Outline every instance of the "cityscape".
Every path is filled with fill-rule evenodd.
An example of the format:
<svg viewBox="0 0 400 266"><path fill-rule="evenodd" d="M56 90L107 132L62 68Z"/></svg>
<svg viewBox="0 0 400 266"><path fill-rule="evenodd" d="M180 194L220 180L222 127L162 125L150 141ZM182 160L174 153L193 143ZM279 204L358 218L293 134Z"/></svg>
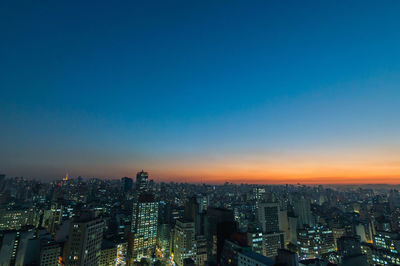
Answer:
<svg viewBox="0 0 400 266"><path fill-rule="evenodd" d="M400 265L400 0L354 0L350 1L292 0L281 1L265 0L151 0L141 1L78 0L0 0L0 266L341 266Z"/></svg>
<svg viewBox="0 0 400 266"><path fill-rule="evenodd" d="M293 265L400 265L400 197L399 186L382 185L368 186L352 186L260 185L226 183L217 185L155 182L149 178L149 174L143 170L137 173L136 178L124 177L120 179L87 179L66 177L47 183L17 177L13 178L0 177L1 202L0 228L1 232L0 265L202 265L249 265L254 266Z"/></svg>

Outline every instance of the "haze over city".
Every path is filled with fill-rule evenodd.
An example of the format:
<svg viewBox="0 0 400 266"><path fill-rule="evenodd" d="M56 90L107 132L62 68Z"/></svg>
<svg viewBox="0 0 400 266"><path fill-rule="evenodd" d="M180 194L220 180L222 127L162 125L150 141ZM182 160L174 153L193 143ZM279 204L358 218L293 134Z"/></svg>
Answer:
<svg viewBox="0 0 400 266"><path fill-rule="evenodd" d="M26 0L22 6L17 0L0 2L0 126L0 173L42 180L61 178L68 172L74 177L120 178L133 175L145 168L154 180L163 181L221 183L225 182L269 184L385 183L398 184L400 179L400 38L399 1L355 1L348 2L294 1L215 2L207 1L150 1L115 4L109 1L84 2L48 1L41 6Z"/></svg>

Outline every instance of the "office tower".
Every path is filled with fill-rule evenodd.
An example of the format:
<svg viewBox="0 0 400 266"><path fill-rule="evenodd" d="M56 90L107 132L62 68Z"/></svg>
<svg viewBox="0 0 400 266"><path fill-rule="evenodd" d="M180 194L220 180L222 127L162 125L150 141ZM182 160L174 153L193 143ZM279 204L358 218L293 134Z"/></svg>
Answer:
<svg viewBox="0 0 400 266"><path fill-rule="evenodd" d="M341 265L347 266L348 265L358 265L362 266L367 265L367 258L366 256L362 254L361 247L360 238L357 236L343 236L337 240L338 248L338 255L340 256L341 262L340 266Z"/></svg>
<svg viewBox="0 0 400 266"><path fill-rule="evenodd" d="M157 243L159 248L160 248L161 252L165 257L169 257L170 253L170 243L171 225L169 224L159 224L158 235L158 239Z"/></svg>
<svg viewBox="0 0 400 266"><path fill-rule="evenodd" d="M194 221L195 227L196 235L200 235L203 233L203 229L202 218L203 216L200 210L201 209L201 205L200 205L197 197L192 197L186 202L185 207L184 218L190 220Z"/></svg>
<svg viewBox="0 0 400 266"><path fill-rule="evenodd" d="M143 257L147 257L152 256L155 251L157 239L157 233L158 211L159 204L154 200L154 195L147 193L143 193L139 195L138 201L134 204L132 216L131 233L129 244L129 248L128 255L130 260L139 260Z"/></svg>
<svg viewBox="0 0 400 266"><path fill-rule="evenodd" d="M174 254L174 260L178 266L183 266L184 259L189 258L195 258L196 253L195 230L193 221L189 220L181 219L177 219L174 230L174 244L173 248Z"/></svg>
<svg viewBox="0 0 400 266"><path fill-rule="evenodd" d="M101 248L103 235L104 223L101 219L96 219L93 214L89 213L82 213L82 215L73 219L70 226L69 237L66 248L65 259L66 265L98 265L99 263L101 252L100 253Z"/></svg>
<svg viewBox="0 0 400 266"><path fill-rule="evenodd" d="M204 265L207 260L207 240L205 236L206 235L199 235L197 236L196 237L196 254L195 261L197 266L204 266Z"/></svg>
<svg viewBox="0 0 400 266"><path fill-rule="evenodd" d="M289 215L288 218L289 236L288 241L294 244L298 243L297 242L297 217L293 215Z"/></svg>
<svg viewBox="0 0 400 266"><path fill-rule="evenodd" d="M290 233L289 224L288 213L286 209L282 210L281 208L279 213L280 217L279 219L280 223L280 228L284 233L285 231L285 239L290 239Z"/></svg>
<svg viewBox="0 0 400 266"><path fill-rule="evenodd" d="M375 247L384 249L392 252L393 253L400 253L400 236L398 233L394 233L382 231L377 231L375 235L374 234L373 244Z"/></svg>
<svg viewBox="0 0 400 266"><path fill-rule="evenodd" d="M209 202L208 195L201 195L197 197L197 202L199 203L200 207L199 212L202 213L207 210Z"/></svg>
<svg viewBox="0 0 400 266"><path fill-rule="evenodd" d="M263 255L269 257L275 257L279 248L285 248L285 233L281 231L280 224L280 209L278 203L260 203L258 207L257 214L259 224L260 223L263 233Z"/></svg>
<svg viewBox="0 0 400 266"><path fill-rule="evenodd" d="M101 253L99 262L99 266L113 266L116 264L117 256L117 246L112 242L108 240L103 240L101 248Z"/></svg>
<svg viewBox="0 0 400 266"><path fill-rule="evenodd" d="M43 218L42 221L42 225L47 231L53 235L54 235L58 227L62 222L63 214L63 209L64 209L63 205L59 202L55 202L51 204L51 208L48 210L44 210Z"/></svg>
<svg viewBox="0 0 400 266"><path fill-rule="evenodd" d="M269 233L280 232L280 215L279 204L277 203L260 203L258 209L257 213L258 217L258 220L264 233Z"/></svg>
<svg viewBox="0 0 400 266"><path fill-rule="evenodd" d="M283 248L285 248L285 237L284 232L276 232L274 233L265 233L263 236L263 255L268 257L271 258L275 257L277 255L278 249Z"/></svg>
<svg viewBox="0 0 400 266"><path fill-rule="evenodd" d="M42 245L40 252L40 266L50 266L57 265L60 260L61 252L61 246L59 243L55 242L48 241L48 242Z"/></svg>
<svg viewBox="0 0 400 266"><path fill-rule="evenodd" d="M249 247L242 245L236 241L228 239L224 241L222 253L221 252L220 265L223 266L234 265L238 265L238 264L239 256L238 258L239 252L240 252L244 250L250 250L250 247Z"/></svg>
<svg viewBox="0 0 400 266"><path fill-rule="evenodd" d="M219 208L208 208L205 219L205 227L204 231L207 239L207 256L208 260L213 260L218 261L220 257L224 243L225 239L228 239L232 233L236 231L236 222L234 222L234 216L232 211L227 209Z"/></svg>
<svg viewBox="0 0 400 266"><path fill-rule="evenodd" d="M298 196L294 201L293 205L293 209L294 213L298 218L298 228L304 228L304 226L312 226L314 225L311 212L310 201L303 196Z"/></svg>
<svg viewBox="0 0 400 266"><path fill-rule="evenodd" d="M338 248L338 242L337 244L338 239L339 239L343 236L345 235L345 229L343 228L333 228L332 231L334 239L334 243L336 251Z"/></svg>
<svg viewBox="0 0 400 266"><path fill-rule="evenodd" d="M22 226L26 226L28 225L36 227L37 216L37 212L32 208L27 208L25 209L13 209L9 210L3 209L0 210L0 230L19 230Z"/></svg>
<svg viewBox="0 0 400 266"><path fill-rule="evenodd" d="M125 193L128 192L132 191L133 186L133 182L132 178L127 177L123 177L121 180L123 190Z"/></svg>
<svg viewBox="0 0 400 266"><path fill-rule="evenodd" d="M316 226L312 227L308 227L303 229L298 229L297 243L299 247L299 257L303 259L309 259L318 258L325 254L335 251L335 248L333 234L331 229L321 226Z"/></svg>
<svg viewBox="0 0 400 266"><path fill-rule="evenodd" d="M138 194L140 194L146 192L147 192L148 188L148 173L143 171L137 173L136 178L136 190Z"/></svg>
<svg viewBox="0 0 400 266"><path fill-rule="evenodd" d="M262 254L263 252L263 234L261 231L251 230L248 232L247 233L247 237L248 243L247 243L252 249L252 251Z"/></svg>

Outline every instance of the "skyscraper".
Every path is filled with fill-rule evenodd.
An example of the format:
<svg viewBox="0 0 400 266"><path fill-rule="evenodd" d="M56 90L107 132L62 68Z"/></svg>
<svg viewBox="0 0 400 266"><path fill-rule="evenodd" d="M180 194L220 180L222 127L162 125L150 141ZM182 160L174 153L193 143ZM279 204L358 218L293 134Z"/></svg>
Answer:
<svg viewBox="0 0 400 266"><path fill-rule="evenodd" d="M91 215L86 213L76 218L71 222L70 229L69 238L67 243L65 260L67 265L98 265L99 263L103 235L104 223L101 219L96 219Z"/></svg>
<svg viewBox="0 0 400 266"><path fill-rule="evenodd" d="M185 258L190 258L195 259L196 252L195 231L195 225L193 221L184 219L178 219L175 226L174 231L174 244L173 248L174 252L174 260L178 266L183 266L183 262Z"/></svg>
<svg viewBox="0 0 400 266"><path fill-rule="evenodd" d="M122 184L122 187L124 192L128 192L132 190L133 186L133 182L132 178L127 177L123 177L121 180Z"/></svg>
<svg viewBox="0 0 400 266"><path fill-rule="evenodd" d="M279 204L277 203L260 203L258 209L257 213L258 215L258 220L264 233L270 233L279 232L280 230L280 215Z"/></svg>
<svg viewBox="0 0 400 266"><path fill-rule="evenodd" d="M138 194L140 194L147 191L148 187L148 173L143 171L137 173L136 178L136 189Z"/></svg>
<svg viewBox="0 0 400 266"><path fill-rule="evenodd" d="M154 252L156 247L157 235L158 209L159 204L154 200L154 195L147 193L141 193L139 197L133 208L131 229L131 233L129 241L129 255L130 260L140 260L140 258L145 257L151 256Z"/></svg>
<svg viewBox="0 0 400 266"><path fill-rule="evenodd" d="M276 256L279 248L285 248L285 236L280 227L280 209L278 203L260 203L257 212L258 220L261 226L263 233L263 255L268 257L272 257Z"/></svg>
<svg viewBox="0 0 400 266"><path fill-rule="evenodd" d="M303 196L298 197L300 198L295 199L293 209L294 213L298 218L297 220L298 224L298 228L304 228L305 224L307 226L312 226L314 225L311 212L310 201Z"/></svg>

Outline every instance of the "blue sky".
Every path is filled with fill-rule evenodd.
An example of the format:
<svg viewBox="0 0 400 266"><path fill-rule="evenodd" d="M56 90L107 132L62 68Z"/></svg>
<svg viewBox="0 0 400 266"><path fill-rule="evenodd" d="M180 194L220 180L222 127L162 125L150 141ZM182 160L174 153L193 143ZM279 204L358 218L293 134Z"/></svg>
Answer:
<svg viewBox="0 0 400 266"><path fill-rule="evenodd" d="M272 168L283 161L292 162L296 156L310 159L331 153L331 160L350 153L364 162L377 158L392 162L397 157L385 155L399 149L400 117L400 22L398 18L400 1L223 1L68 1L1 1L0 6L0 88L1 92L0 103L0 173L46 179L61 176L68 170L73 175L121 177L146 167L157 178L171 179L185 174L190 182L191 171L210 167L224 179L224 172L236 171L227 161L260 161ZM281 158L279 163L269 160L278 154ZM240 170L251 170L251 163ZM397 169L392 169L393 175L400 174Z"/></svg>

